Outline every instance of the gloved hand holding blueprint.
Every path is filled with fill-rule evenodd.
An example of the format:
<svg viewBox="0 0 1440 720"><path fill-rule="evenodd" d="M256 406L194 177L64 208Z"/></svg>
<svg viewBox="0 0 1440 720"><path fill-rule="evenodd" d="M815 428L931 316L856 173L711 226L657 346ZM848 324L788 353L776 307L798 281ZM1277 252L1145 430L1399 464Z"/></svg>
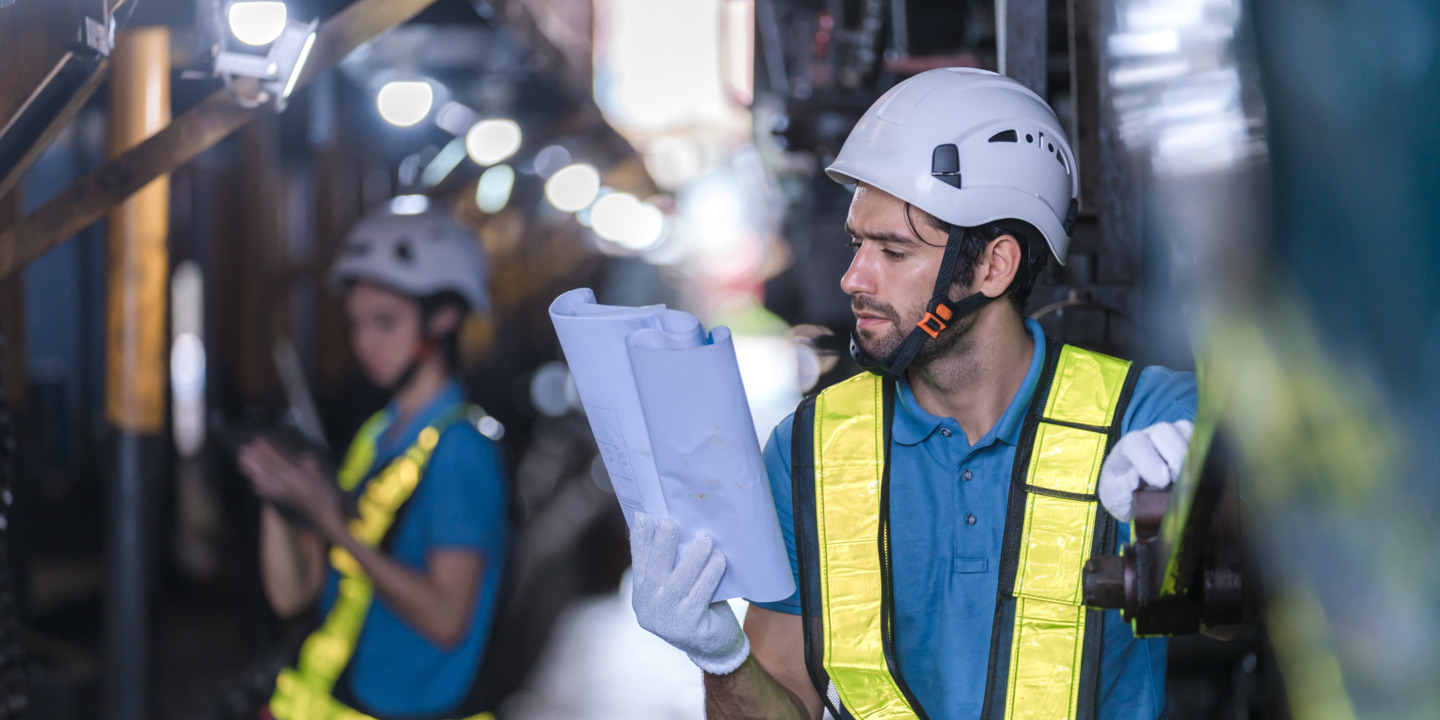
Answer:
<svg viewBox="0 0 1440 720"><path fill-rule="evenodd" d="M795 587L728 328L718 327L708 333L693 315L659 306L629 307L597 305L592 290L579 289L562 294L551 305L550 314L608 473L628 524L637 510L672 519L683 531L681 552L699 532L708 532L727 560L727 570L713 599L744 597L759 601L776 601L792 596Z"/></svg>

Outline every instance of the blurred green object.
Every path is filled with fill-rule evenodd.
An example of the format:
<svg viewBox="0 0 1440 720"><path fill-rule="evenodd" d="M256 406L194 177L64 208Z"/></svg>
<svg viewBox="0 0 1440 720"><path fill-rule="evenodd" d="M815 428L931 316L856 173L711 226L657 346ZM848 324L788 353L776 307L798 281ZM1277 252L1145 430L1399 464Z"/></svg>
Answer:
<svg viewBox="0 0 1440 720"><path fill-rule="evenodd" d="M1440 424L1440 146L1433 136L1440 117L1440 6L1429 0L1264 0L1113 0L1107 46L1113 68L1108 76L1121 135L1137 159L1146 204L1147 248L1163 259L1155 271L1182 290L1173 309L1186 319L1207 373L1202 393L1222 403L1218 429L1237 449L1248 508L1246 538L1265 575L1265 614L1296 718L1440 718L1440 566L1431 555L1440 542L1440 445L1430 437Z"/></svg>

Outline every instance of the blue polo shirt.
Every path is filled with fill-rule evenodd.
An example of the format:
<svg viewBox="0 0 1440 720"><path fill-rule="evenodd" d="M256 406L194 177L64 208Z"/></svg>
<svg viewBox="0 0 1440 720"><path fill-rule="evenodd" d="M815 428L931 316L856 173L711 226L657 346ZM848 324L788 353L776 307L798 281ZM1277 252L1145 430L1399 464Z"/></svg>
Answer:
<svg viewBox="0 0 1440 720"><path fill-rule="evenodd" d="M463 701L470 691L488 639L505 558L507 531L507 487L498 446L465 420L451 425L441 436L425 472L410 500L400 511L390 557L420 572L425 572L427 555L436 549L461 549L484 555L483 576L464 639L454 648L441 648L415 631L376 594L362 629L347 677L348 691L373 713L391 717L421 716L447 712ZM378 437L376 460L369 473L372 477L413 444L420 431L446 411L467 401L460 386L452 381L439 395L392 433L388 427ZM339 575L329 568L320 610L322 619L333 606ZM397 416L394 404L384 410L389 422ZM354 491L363 492L368 479Z"/></svg>
<svg viewBox="0 0 1440 720"><path fill-rule="evenodd" d="M913 693L932 718L977 718L982 710L997 592L999 567L1013 461L1025 415L1041 375L1046 341L1038 322L1024 320L1036 346L1026 378L995 427L971 445L954 418L933 416L919 406L908 383L900 382L892 434L890 497L891 516L906 521L891 523L898 665ZM1103 720L1153 719L1163 714L1166 658L1164 639L1136 639L1117 611L1104 613L1099 717ZM1196 401L1195 375L1150 366L1142 370L1121 426L1124 433L1162 421L1194 420ZM765 448L764 459L789 558L799 586L794 535L791 477L792 415L776 426ZM799 593L784 601L755 604L773 611L800 615ZM1128 525L1119 526L1121 543L1129 538Z"/></svg>

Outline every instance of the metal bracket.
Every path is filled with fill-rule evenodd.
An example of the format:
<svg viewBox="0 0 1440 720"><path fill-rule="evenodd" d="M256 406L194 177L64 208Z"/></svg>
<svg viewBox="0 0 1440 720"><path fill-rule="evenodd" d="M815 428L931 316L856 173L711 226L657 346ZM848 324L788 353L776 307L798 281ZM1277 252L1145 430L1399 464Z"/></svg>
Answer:
<svg viewBox="0 0 1440 720"><path fill-rule="evenodd" d="M103 57L109 57L114 43L114 22L112 17L106 24L86 16L84 23L82 43L85 47Z"/></svg>

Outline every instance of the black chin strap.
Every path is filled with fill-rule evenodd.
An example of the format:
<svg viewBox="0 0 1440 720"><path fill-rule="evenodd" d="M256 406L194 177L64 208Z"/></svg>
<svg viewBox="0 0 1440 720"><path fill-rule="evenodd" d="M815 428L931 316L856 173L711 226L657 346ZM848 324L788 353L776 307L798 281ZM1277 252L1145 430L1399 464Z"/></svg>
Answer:
<svg viewBox="0 0 1440 720"><path fill-rule="evenodd" d="M867 371L897 381L903 377L909 365L926 341L934 338L960 319L978 310L996 299L978 292L952 304L948 297L961 247L961 241L966 228L954 225L950 231L930 302L924 316L895 349L884 359L876 358L863 350L859 343L858 334L851 334L851 353L858 364Z"/></svg>

